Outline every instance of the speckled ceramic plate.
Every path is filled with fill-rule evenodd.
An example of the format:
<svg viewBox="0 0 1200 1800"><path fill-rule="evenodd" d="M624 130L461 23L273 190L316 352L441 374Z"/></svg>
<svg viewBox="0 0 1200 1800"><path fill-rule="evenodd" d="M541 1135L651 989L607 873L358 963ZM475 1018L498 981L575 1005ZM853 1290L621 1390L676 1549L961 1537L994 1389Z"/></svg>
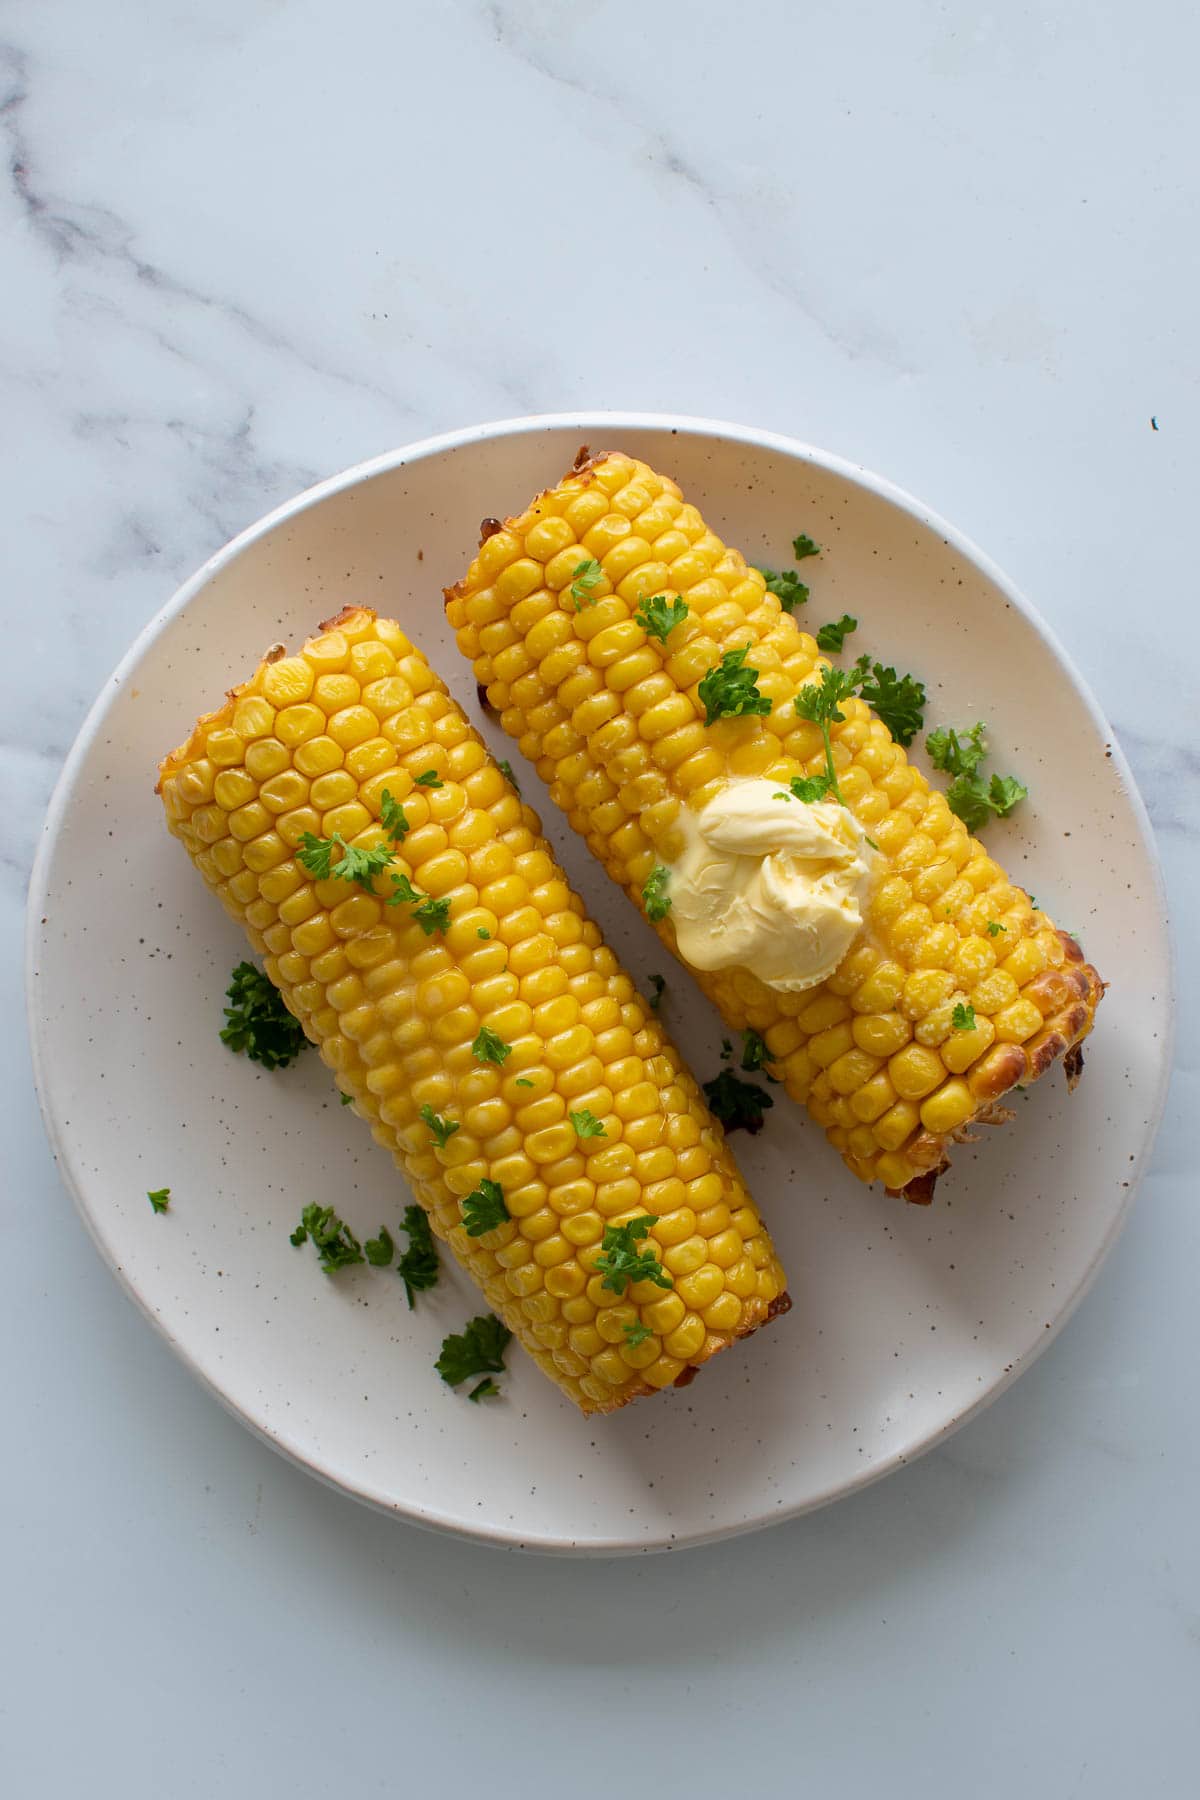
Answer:
<svg viewBox="0 0 1200 1800"><path fill-rule="evenodd" d="M352 1495L421 1523L510 1545L570 1552L623 1552L693 1543L748 1529L827 1503L901 1465L949 1433L1026 1368L1072 1311L1117 1233L1157 1123L1168 1065L1170 1000L1163 900L1147 823L1119 749L1066 655L997 570L925 507L860 469L786 439L696 421L594 414L493 424L405 449L322 484L251 529L200 570L139 639L101 695L70 756L48 818L30 895L29 1006L41 1103L63 1174L105 1259L190 1368L272 1445ZM482 516L516 510L569 466L581 441L629 450L670 471L723 535L756 560L785 561L791 535L805 528L827 548L811 572L813 619L857 614L863 644L928 681L931 724L988 719L999 763L1027 778L1032 799L989 837L998 857L1082 936L1090 956L1112 980L1074 1097L1058 1071L1017 1102L1017 1123L960 1152L931 1209L908 1207L852 1180L815 1127L780 1094L764 1133L735 1147L791 1276L792 1314L713 1362L693 1385L600 1420L583 1420L515 1348L501 1401L476 1407L443 1386L432 1369L441 1337L471 1313L476 1292L455 1270L410 1314L395 1274L359 1269L330 1280L287 1237L305 1200L332 1196L361 1234L397 1222L408 1195L391 1161L339 1101L317 1057L269 1076L219 1043L223 986L245 946L165 829L153 789L156 762L274 640L297 641L348 600L396 613L476 716L475 686L444 622L440 588L466 568ZM523 771L565 865L636 978L663 967L662 949ZM682 972L671 966L665 1015L701 1080L719 1068L720 1026ZM168 1184L171 1211L156 1217L144 1195Z"/></svg>

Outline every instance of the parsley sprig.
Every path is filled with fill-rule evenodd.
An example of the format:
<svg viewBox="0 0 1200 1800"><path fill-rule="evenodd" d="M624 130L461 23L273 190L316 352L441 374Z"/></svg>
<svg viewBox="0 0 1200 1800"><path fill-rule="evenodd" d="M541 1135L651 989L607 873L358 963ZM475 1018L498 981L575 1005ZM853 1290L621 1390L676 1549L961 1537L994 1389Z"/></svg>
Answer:
<svg viewBox="0 0 1200 1800"><path fill-rule="evenodd" d="M440 1272L440 1264L428 1217L423 1208L415 1203L406 1207L402 1225L408 1236L408 1247L398 1258L397 1272L404 1284L409 1310L414 1309L416 1292L430 1289L437 1285Z"/></svg>
<svg viewBox="0 0 1200 1800"><path fill-rule="evenodd" d="M462 1214L467 1236L478 1237L497 1228L511 1218L500 1185L486 1177L481 1179L479 1186L462 1200Z"/></svg>
<svg viewBox="0 0 1200 1800"><path fill-rule="evenodd" d="M671 632L687 618L690 609L682 599L677 597L668 601L664 595L657 595L650 598L641 600L634 615L635 622L641 625L647 636L655 638L664 645Z"/></svg>
<svg viewBox="0 0 1200 1800"><path fill-rule="evenodd" d="M604 577L601 563L592 557L580 562L572 572L573 578L569 593L575 602L576 612L581 611L584 604L595 605L598 598L592 591Z"/></svg>
<svg viewBox="0 0 1200 1800"><path fill-rule="evenodd" d="M419 1116L429 1129L437 1147L441 1150L445 1148L449 1140L460 1128L460 1123L446 1118L436 1113L429 1103L423 1103L419 1110Z"/></svg>
<svg viewBox="0 0 1200 1800"><path fill-rule="evenodd" d="M288 1010L278 990L265 974L249 961L243 961L234 968L225 996L229 1003L224 1010L226 1024L220 1032L221 1041L235 1052L242 1052L268 1070L286 1067L307 1047L308 1041L299 1022Z"/></svg>
<svg viewBox="0 0 1200 1800"><path fill-rule="evenodd" d="M153 1210L157 1214L165 1213L168 1209L170 1204L170 1187L164 1187L158 1190L147 1191L147 1198Z"/></svg>
<svg viewBox="0 0 1200 1800"><path fill-rule="evenodd" d="M818 629L816 636L817 645L821 651L832 654L838 654L843 650L845 638L857 630L858 620L845 612L839 620L825 624Z"/></svg>
<svg viewBox="0 0 1200 1800"><path fill-rule="evenodd" d="M411 828L410 823L401 804L396 801L389 791L385 789L382 794L380 815L381 823L395 844L401 843Z"/></svg>
<svg viewBox="0 0 1200 1800"><path fill-rule="evenodd" d="M955 728L938 728L927 736L926 747L934 768L953 777L945 793L949 807L972 832L979 832L992 816L1007 817L1028 793L1027 787L1015 777L992 774L989 782L978 770L987 753L986 725L980 721L960 734Z"/></svg>
<svg viewBox="0 0 1200 1800"><path fill-rule="evenodd" d="M580 1139L605 1138L607 1133L601 1120L595 1117L588 1108L577 1111L569 1111L568 1118Z"/></svg>
<svg viewBox="0 0 1200 1800"><path fill-rule="evenodd" d="M728 1132L743 1128L753 1135L763 1127L765 1111L773 1107L773 1097L755 1083L744 1081L730 1069L724 1068L716 1077L701 1085L710 1110Z"/></svg>
<svg viewBox="0 0 1200 1800"><path fill-rule="evenodd" d="M658 973L651 973L648 980L652 990L648 1003L651 1011L659 1012L666 989L665 977Z"/></svg>
<svg viewBox="0 0 1200 1800"><path fill-rule="evenodd" d="M606 1227L600 1254L596 1258L592 1268L603 1276L602 1287L622 1296L632 1283L647 1279L662 1289L674 1286L674 1278L663 1266L652 1249L639 1247L658 1220L658 1215L644 1215L623 1225Z"/></svg>
<svg viewBox="0 0 1200 1800"><path fill-rule="evenodd" d="M415 785L432 790L444 788L444 783L437 773L436 769L431 767L419 774L414 779Z"/></svg>
<svg viewBox="0 0 1200 1800"><path fill-rule="evenodd" d="M363 1249L367 1263L375 1267L387 1267L392 1263L395 1252L395 1243L387 1227L383 1224L377 1237L364 1240Z"/></svg>
<svg viewBox="0 0 1200 1800"><path fill-rule="evenodd" d="M456 1386L478 1375L493 1375L504 1371L504 1353L512 1336L511 1332L495 1315L487 1314L470 1319L461 1333L447 1335L435 1364L437 1371L448 1385ZM484 1397L485 1383L470 1396L477 1399Z"/></svg>
<svg viewBox="0 0 1200 1800"><path fill-rule="evenodd" d="M723 718L757 715L769 715L772 709L772 700L760 693L757 686L758 670L745 664L751 647L749 643L741 648L725 652L719 665L710 669L698 684L698 696L706 710L705 724L710 725Z"/></svg>
<svg viewBox="0 0 1200 1800"><path fill-rule="evenodd" d="M644 885L642 893L647 919L655 924L666 917L671 907L671 900L667 890L669 879L669 871L664 865L656 865L652 870Z"/></svg>
<svg viewBox="0 0 1200 1800"><path fill-rule="evenodd" d="M954 1030L971 1031L977 1029L977 1022L973 1004L965 1003L955 1003L950 1021Z"/></svg>
<svg viewBox="0 0 1200 1800"><path fill-rule="evenodd" d="M793 704L796 715L818 725L822 734L826 759L825 777L797 778L792 782L792 790L800 799L823 798L831 792L841 806L846 804L839 788L832 753L830 724L844 721L845 715L841 710L841 702L854 694L859 684L856 670L846 671L827 666L823 668L817 681L806 683L795 697ZM810 782L824 781L826 785L819 795L810 789Z"/></svg>
<svg viewBox="0 0 1200 1800"><path fill-rule="evenodd" d="M472 1052L476 1060L501 1066L511 1053L512 1046L506 1043L493 1031L488 1026L482 1026L472 1045Z"/></svg>
<svg viewBox="0 0 1200 1800"><path fill-rule="evenodd" d="M332 1206L322 1207L313 1201L303 1208L300 1225L290 1234L290 1243L298 1247L310 1238L317 1253L321 1269L329 1275L343 1268L365 1262L362 1246L348 1226L336 1213Z"/></svg>
<svg viewBox="0 0 1200 1800"><path fill-rule="evenodd" d="M854 666L861 680L860 695L886 726L897 743L908 747L923 726L926 692L923 683L911 674L899 676L893 667L885 667L863 655Z"/></svg>
<svg viewBox="0 0 1200 1800"><path fill-rule="evenodd" d="M355 882L369 892L373 891L373 881L395 858L394 849L385 843L365 849L347 844L342 835L335 832L330 838L320 839L308 831L301 835L296 854L301 864L320 881L330 879ZM335 867L333 857L339 849L342 854Z"/></svg>
<svg viewBox="0 0 1200 1800"><path fill-rule="evenodd" d="M636 1348L653 1335L651 1327L640 1321L630 1321L623 1324L623 1332L627 1345L632 1348Z"/></svg>

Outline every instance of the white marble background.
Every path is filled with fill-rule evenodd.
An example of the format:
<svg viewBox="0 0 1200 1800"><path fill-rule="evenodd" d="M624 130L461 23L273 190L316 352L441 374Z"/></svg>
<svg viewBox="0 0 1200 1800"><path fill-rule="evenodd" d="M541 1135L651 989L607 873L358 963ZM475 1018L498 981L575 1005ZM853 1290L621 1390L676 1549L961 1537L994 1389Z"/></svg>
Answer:
<svg viewBox="0 0 1200 1800"><path fill-rule="evenodd" d="M0 751L6 1292L0 1315L5 1451L0 1489L0 1788L14 1796L314 1796L403 1791L654 1796L767 1788L835 1796L1191 1796L1200 1790L1200 1249L1194 1147L1200 1031L1185 1013L1168 1119L1131 1223L1090 1300L1061 1340L995 1408L917 1466L825 1514L713 1550L625 1565L543 1564L431 1538L356 1508L273 1457L206 1397L117 1292L62 1194L40 1130L22 1032L19 945L26 869L52 781L92 695L133 634L198 562L246 523L319 476L416 436L489 417L583 405L692 411L788 431L866 462L923 496L990 549L1057 627L1111 716L1143 786L1177 903L1200 881L1196 588L1197 24L1180 0L1016 2L611 0L340 0L8 0L0 9L0 535L5 623ZM1184 903L1178 980L1194 1002L1198 956Z"/></svg>

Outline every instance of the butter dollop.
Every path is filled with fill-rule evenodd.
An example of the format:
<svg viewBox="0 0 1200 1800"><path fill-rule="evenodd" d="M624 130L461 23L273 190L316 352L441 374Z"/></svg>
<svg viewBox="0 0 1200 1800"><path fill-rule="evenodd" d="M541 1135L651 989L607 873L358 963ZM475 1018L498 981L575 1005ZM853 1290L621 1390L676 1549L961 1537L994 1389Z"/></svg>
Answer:
<svg viewBox="0 0 1200 1800"><path fill-rule="evenodd" d="M685 808L680 820L685 846L670 868L671 915L681 956L694 967L708 971L740 966L751 971L768 986L782 992L803 992L835 972L862 927L875 858L861 827L847 809L833 802L806 803L795 798L780 781L756 777L731 779L697 814Z"/></svg>

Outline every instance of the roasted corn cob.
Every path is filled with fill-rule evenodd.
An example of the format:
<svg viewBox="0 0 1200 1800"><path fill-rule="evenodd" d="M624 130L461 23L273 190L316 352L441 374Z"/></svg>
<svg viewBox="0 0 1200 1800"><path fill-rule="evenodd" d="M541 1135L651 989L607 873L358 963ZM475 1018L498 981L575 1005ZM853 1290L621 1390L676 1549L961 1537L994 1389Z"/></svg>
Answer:
<svg viewBox="0 0 1200 1800"><path fill-rule="evenodd" d="M716 537L673 482L625 454L581 454L573 471L514 520L485 522L480 550L464 579L446 593L448 617L492 707L599 859L639 906L650 871L679 853L681 808L701 809L731 777L817 776L826 766L820 727L796 715L792 700L829 662L743 558ZM857 1176L925 1201L955 1139L977 1122L998 1122L1001 1097L1066 1055L1071 1076L1104 987L1076 943L1014 886L859 698L853 698L831 734L840 795L881 854L862 931L831 977L802 993L780 993L743 967L701 975L698 980L734 1029L753 1028L767 1041L772 1071L812 1113ZM770 712L707 723L698 684L727 653L745 646ZM686 603L687 615L660 643L634 617L640 602L658 595ZM677 949L670 914L657 925L665 944Z"/></svg>
<svg viewBox="0 0 1200 1800"><path fill-rule="evenodd" d="M364 609L347 609L291 657L280 647L160 765L160 787L169 827L264 958L270 977L382 1145L391 1150L441 1236L547 1375L587 1412L608 1410L689 1377L706 1359L788 1307L782 1270L734 1163L690 1076L551 858L535 814L521 802L452 698L398 626ZM664 1273L615 1291L594 1267L607 1227L656 1217L645 1242ZM359 882L309 872L310 844L336 834L345 847L393 854ZM481 1235L468 1235L463 1204L485 1181L499 1185L509 1218ZM450 911L421 918L411 903L412 888ZM390 879L409 887L409 904L387 903ZM457 1126L436 1134L421 1109ZM391 836L379 824L387 792Z"/></svg>

